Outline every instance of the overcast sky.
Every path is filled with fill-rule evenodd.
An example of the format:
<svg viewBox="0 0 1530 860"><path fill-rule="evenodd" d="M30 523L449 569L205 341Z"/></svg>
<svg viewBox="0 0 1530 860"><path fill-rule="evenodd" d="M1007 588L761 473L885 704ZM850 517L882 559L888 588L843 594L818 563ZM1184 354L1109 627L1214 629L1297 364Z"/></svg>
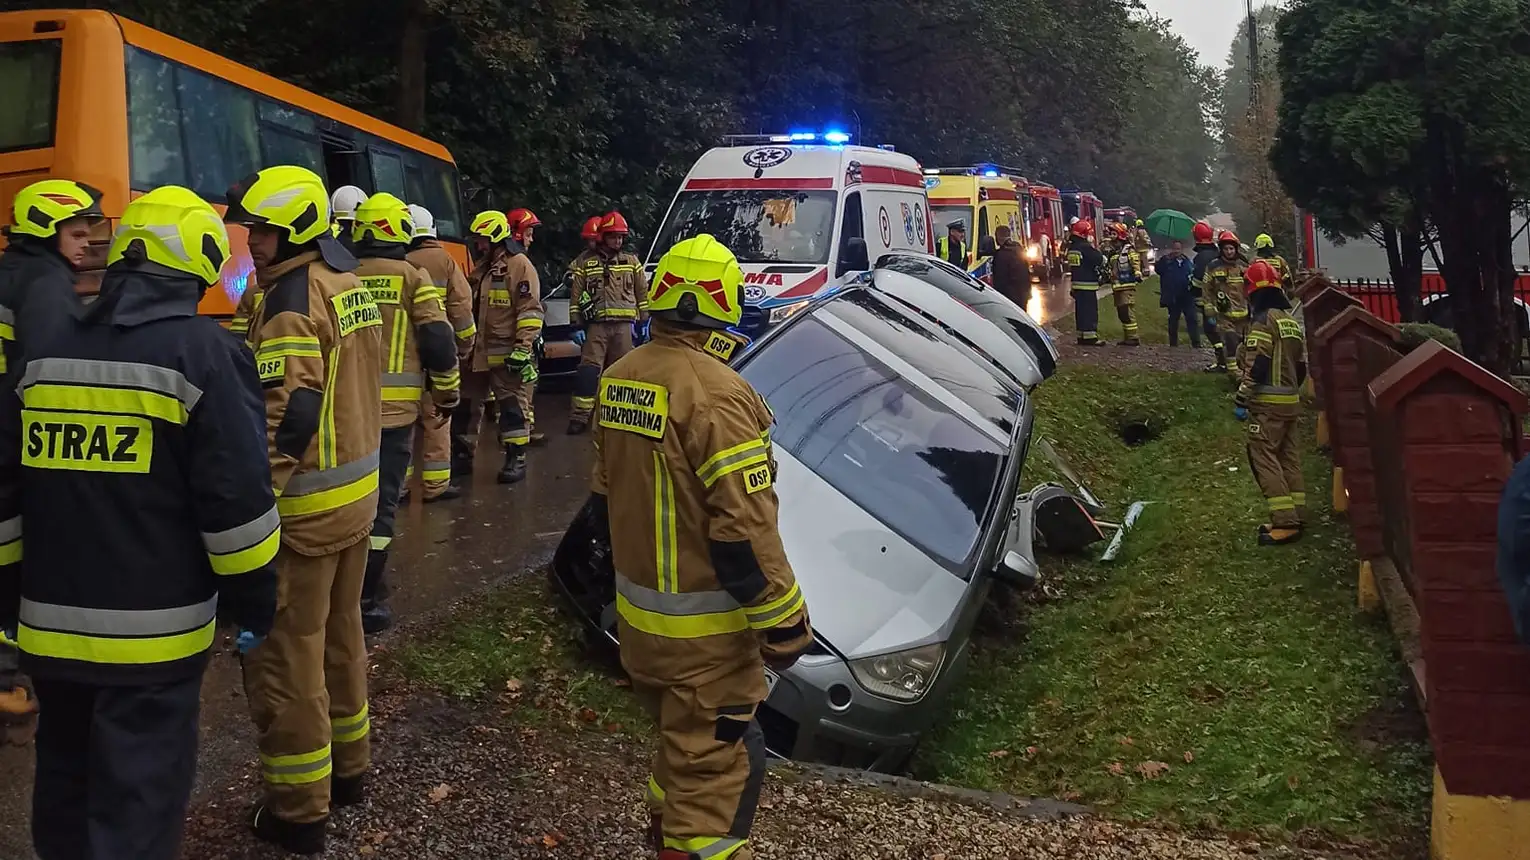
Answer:
<svg viewBox="0 0 1530 860"><path fill-rule="evenodd" d="M1172 26L1200 55L1200 63L1220 69L1225 66L1230 46L1239 24L1246 14L1245 4L1236 0L1143 0L1149 11L1172 21ZM1261 0L1254 5L1259 6L1266 5Z"/></svg>

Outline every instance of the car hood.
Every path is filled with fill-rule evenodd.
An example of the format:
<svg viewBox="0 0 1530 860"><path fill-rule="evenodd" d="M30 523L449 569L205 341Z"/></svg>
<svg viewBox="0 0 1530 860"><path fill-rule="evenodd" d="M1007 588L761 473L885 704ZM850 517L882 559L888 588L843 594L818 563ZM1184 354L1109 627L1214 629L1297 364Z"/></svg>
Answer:
<svg viewBox="0 0 1530 860"><path fill-rule="evenodd" d="M786 552L806 599L813 628L818 636L849 659L901 650L944 640L969 585L891 530L790 455L778 448L776 489L780 502L780 531Z"/></svg>

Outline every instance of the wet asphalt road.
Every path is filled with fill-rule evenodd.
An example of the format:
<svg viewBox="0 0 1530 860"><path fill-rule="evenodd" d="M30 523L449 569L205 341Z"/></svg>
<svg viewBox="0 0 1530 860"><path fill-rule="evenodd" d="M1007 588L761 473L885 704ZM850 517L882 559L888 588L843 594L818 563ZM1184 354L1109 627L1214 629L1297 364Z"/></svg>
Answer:
<svg viewBox="0 0 1530 860"><path fill-rule="evenodd" d="M549 560L563 531L587 495L591 450L588 436L565 436L570 396L555 390L537 398L538 427L548 435L548 444L528 453L528 479L513 487L499 487L494 478L503 460L491 435L484 436L467 493L461 499L425 505L419 501L417 487L400 513L390 566L391 603L401 623L446 609L452 601ZM255 753L254 736L230 639L225 635L204 679L199 772L194 803L224 798L243 805L256 799L249 777ZM32 749L0 748L0 860L25 860L32 857L29 837ZM378 637L384 645L396 630Z"/></svg>

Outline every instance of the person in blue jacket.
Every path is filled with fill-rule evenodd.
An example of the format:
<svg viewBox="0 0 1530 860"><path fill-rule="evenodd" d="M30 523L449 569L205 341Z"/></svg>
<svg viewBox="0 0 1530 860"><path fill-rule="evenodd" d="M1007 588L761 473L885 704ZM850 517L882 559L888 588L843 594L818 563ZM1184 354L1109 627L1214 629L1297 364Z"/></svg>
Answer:
<svg viewBox="0 0 1530 860"><path fill-rule="evenodd" d="M1516 466L1505 485L1498 509L1498 548L1496 562L1498 576L1505 595L1516 630L1522 643L1530 647L1530 457L1526 457Z"/></svg>
<svg viewBox="0 0 1530 860"><path fill-rule="evenodd" d="M1192 347L1197 349L1201 347L1200 330L1197 324L1196 299L1191 289L1194 264L1184 253L1183 242L1175 240L1171 252L1158 259L1154 268L1160 279L1160 305L1168 310L1168 334L1170 346L1179 346L1178 328L1179 320L1183 317Z"/></svg>

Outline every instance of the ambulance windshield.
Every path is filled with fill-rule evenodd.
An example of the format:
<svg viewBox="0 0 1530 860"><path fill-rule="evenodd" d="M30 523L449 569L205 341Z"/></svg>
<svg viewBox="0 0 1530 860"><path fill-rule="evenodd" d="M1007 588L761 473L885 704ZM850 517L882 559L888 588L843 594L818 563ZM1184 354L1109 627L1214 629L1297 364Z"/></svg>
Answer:
<svg viewBox="0 0 1530 860"><path fill-rule="evenodd" d="M661 251L695 235L709 233L728 246L742 263L824 264L828 261L833 235L837 194L831 191L795 191L753 189L745 190L685 191L680 193L654 246Z"/></svg>
<svg viewBox="0 0 1530 860"><path fill-rule="evenodd" d="M960 221L971 236L973 222L973 206L957 206L932 206L930 210L936 239L945 238L948 234L948 228L954 223Z"/></svg>

